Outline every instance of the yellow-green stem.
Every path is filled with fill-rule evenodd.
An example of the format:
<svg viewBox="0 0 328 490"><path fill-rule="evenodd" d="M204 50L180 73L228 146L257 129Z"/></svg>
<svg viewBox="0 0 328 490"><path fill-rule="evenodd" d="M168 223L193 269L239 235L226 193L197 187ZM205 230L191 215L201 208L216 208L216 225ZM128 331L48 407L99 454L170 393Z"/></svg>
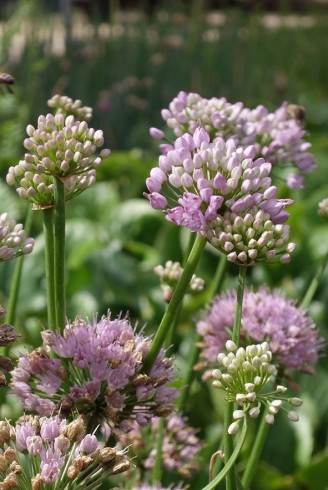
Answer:
<svg viewBox="0 0 328 490"><path fill-rule="evenodd" d="M56 324L56 316L55 305L56 301L55 296L55 274L54 267L55 269L54 258L54 212L53 208L43 209L43 225L45 249L45 263L46 285L47 308L48 324L48 328L54 329Z"/></svg>
<svg viewBox="0 0 328 490"><path fill-rule="evenodd" d="M265 420L266 413L263 413L259 428L257 432L255 441L250 454L247 460L247 465L243 474L242 478L242 482L244 490L248 490L254 476L260 456L262 452L270 426Z"/></svg>
<svg viewBox="0 0 328 490"><path fill-rule="evenodd" d="M64 185L61 179L55 176L55 182L54 199L55 203L54 224L54 253L55 275L56 323L56 328L64 329L66 318L66 305L65 282L65 206Z"/></svg>

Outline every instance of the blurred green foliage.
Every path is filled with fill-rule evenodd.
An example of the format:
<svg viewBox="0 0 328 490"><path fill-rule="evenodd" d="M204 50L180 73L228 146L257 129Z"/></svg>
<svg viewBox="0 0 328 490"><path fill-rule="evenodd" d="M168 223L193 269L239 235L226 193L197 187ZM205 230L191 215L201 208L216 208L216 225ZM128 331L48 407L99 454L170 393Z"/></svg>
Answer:
<svg viewBox="0 0 328 490"><path fill-rule="evenodd" d="M327 166L328 146L328 45L326 39L328 15L284 15L259 12L248 14L235 10L212 12L204 10L203 2L193 1L191 9L158 9L150 19L142 11L120 12L112 8L109 19L76 17L72 29L72 38L65 53L60 52L61 29L58 16L45 12L43 2L21 1L19 6L2 25L1 68L15 77L14 95L8 94L0 97L0 171L3 178L9 165L17 163L24 151L22 144L26 123L35 124L38 115L47 111L46 101L54 93L63 93L94 108L93 127L104 129L106 145L115 150L99 171L97 184L67 205L67 271L68 317L102 315L110 308L115 315L128 311L132 320L152 334L166 308L152 267L169 259L181 260L188 243L188 233L168 223L160 213L153 210L142 196L145 180L157 157L156 145L148 135L148 126L162 126L160 112L180 90L200 92L203 96L225 96L231 101L242 100L245 105L265 104L273 109L285 100L305 105L307 115L307 126L319 169L307 177L307 189L294 192L281 188L281 194L296 201L290 208L291 239L299 245L290 265L259 265L249 271L248 284L281 287L291 297L301 299L326 252L328 244L328 226L317 214L318 201L328 196ZM254 484L254 490L327 490L328 368L327 358L322 357L315 378L302 374L297 377L304 403L301 424L291 425L282 416L271 430ZM16 327L24 336L13 352L40 345L39 333L46 321L42 226L41 216L35 211L32 235L37 238L34 253L25 258ZM203 453L205 463L191 483L191 489L200 489L207 481L207 462L221 439L224 402L197 374L188 405L188 415L207 443ZM193 340L194 322L204 304L201 296L193 301L188 297L181 315L177 344L174 348L178 374L184 372ZM310 309L323 337L327 337L328 307L328 271L326 271ZM0 186L0 210L23 222L26 208L2 180ZM196 272L210 284L218 259L217 252L208 247ZM14 262L0 264L0 304L6 305ZM224 283L225 289L235 287L237 269L229 264ZM2 408L2 417L20 413L17 403L10 398ZM251 438L244 452L245 458L251 446Z"/></svg>

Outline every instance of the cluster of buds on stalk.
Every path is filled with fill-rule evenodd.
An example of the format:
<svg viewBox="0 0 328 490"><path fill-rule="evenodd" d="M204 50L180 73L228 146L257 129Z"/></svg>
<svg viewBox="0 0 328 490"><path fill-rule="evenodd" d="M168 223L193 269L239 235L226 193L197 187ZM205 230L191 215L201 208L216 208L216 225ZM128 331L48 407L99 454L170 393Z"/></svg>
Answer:
<svg viewBox="0 0 328 490"><path fill-rule="evenodd" d="M66 117L59 113L55 115L49 114L39 116L37 128L29 124L26 129L28 137L24 141L24 146L28 150L23 159L15 166L10 167L6 179L9 186L15 186L19 196L33 203L35 209L50 207L54 205L54 178L60 178L64 184L65 200L69 200L95 183L96 179L96 170L101 164L103 159L110 155L110 150L104 149L95 157L97 150L104 144L103 132L89 127L86 121L77 119L72 114Z"/></svg>
<svg viewBox="0 0 328 490"><path fill-rule="evenodd" d="M328 198L324 198L326 199L321 200L318 205L318 214L324 218L327 219L328 217Z"/></svg>
<svg viewBox="0 0 328 490"><path fill-rule="evenodd" d="M26 236L26 234L22 224L17 224L15 220L8 218L8 213L4 213L0 215L0 262L12 259L17 257L23 254L28 254L32 252L34 245L34 239Z"/></svg>
<svg viewBox="0 0 328 490"><path fill-rule="evenodd" d="M66 96L61 96L57 94L47 101L47 105L53 110L55 114L62 114L66 117L72 115L77 119L81 121L83 120L89 122L92 117L93 109L90 107L82 105L82 101L78 99L73 101L72 99Z"/></svg>
<svg viewBox="0 0 328 490"><path fill-rule="evenodd" d="M281 385L277 385L273 391L267 391L268 385L273 385L277 373L277 369L275 365L271 364L272 358L272 353L267 342L247 346L246 349L237 347L233 341L229 340L225 343L229 354L221 353L218 356L218 362L222 369L214 369L212 374L215 379L213 386L226 391L226 400L237 404L240 408L233 411L233 417L235 421L229 426L228 431L229 435L235 435L239 430L240 422L248 415L252 418L257 418L260 413L261 406L263 406L266 412L265 419L268 424L273 424L275 415L281 410L286 411L288 419L294 422L299 420L298 414L294 411L290 411L283 406L283 401L293 406L297 407L302 405L302 400L296 397L290 398L281 396L287 391L287 388Z"/></svg>
<svg viewBox="0 0 328 490"><path fill-rule="evenodd" d="M7 324L0 324L0 347L9 345L21 336L13 329L13 327ZM6 378L3 372L7 372L11 370L13 366L11 359L6 356L0 356L0 387L6 386L7 382ZM0 306L0 318L4 316L6 312L5 309Z"/></svg>
<svg viewBox="0 0 328 490"><path fill-rule="evenodd" d="M161 282L161 286L163 293L165 301L169 303L172 296L174 290L184 270L179 261L174 262L170 260L163 265L157 265L154 269L155 274L160 278ZM194 295L202 292L205 286L205 283L203 279L193 274L190 283L186 292L188 294Z"/></svg>
<svg viewBox="0 0 328 490"><path fill-rule="evenodd" d="M0 486L1 490L8 490L16 488L20 490L40 490L48 488L49 483L54 490L68 489L67 490L93 488L107 476L114 475L125 471L131 466L125 455L125 451L110 447L103 447L94 434L86 434L85 426L83 420L79 417L69 424L58 416L51 417L23 416L16 423L15 428L7 421L0 421L0 473L4 476Z"/></svg>

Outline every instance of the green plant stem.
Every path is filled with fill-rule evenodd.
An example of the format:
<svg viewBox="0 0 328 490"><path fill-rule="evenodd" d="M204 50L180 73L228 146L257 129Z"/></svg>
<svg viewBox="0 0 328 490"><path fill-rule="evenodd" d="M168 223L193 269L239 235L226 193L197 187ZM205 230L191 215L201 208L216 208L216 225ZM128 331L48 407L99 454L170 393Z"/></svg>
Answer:
<svg viewBox="0 0 328 490"><path fill-rule="evenodd" d="M54 208L47 208L42 211L43 215L43 225L45 248L45 263L46 285L47 304L48 326L51 329L55 328L56 322L55 301L55 274L54 267L55 269L54 260Z"/></svg>
<svg viewBox="0 0 328 490"><path fill-rule="evenodd" d="M164 427L164 419L160 417L159 422L156 443L156 453L154 466L152 472L152 482L155 486L157 484L161 481L162 475L162 443Z"/></svg>
<svg viewBox="0 0 328 490"><path fill-rule="evenodd" d="M309 306L311 302L319 284L324 272L328 262L328 250L324 257L322 264L321 264L311 282L303 299L300 306L306 310Z"/></svg>
<svg viewBox="0 0 328 490"><path fill-rule="evenodd" d="M188 363L185 376L182 382L182 393L179 399L177 407L177 411L183 411L186 407L189 396L194 375L194 367L197 361L200 350L197 343L201 340L201 335L197 334L192 344L192 348L189 354L188 359Z"/></svg>
<svg viewBox="0 0 328 490"><path fill-rule="evenodd" d="M197 237L189 256L186 262L184 270L171 298L155 336L145 360L144 365L144 371L149 373L163 344L176 315L179 307L183 299L190 282L192 276L200 259L207 241L199 237Z"/></svg>
<svg viewBox="0 0 328 490"><path fill-rule="evenodd" d="M237 443L229 459L227 460L225 465L218 475L205 487L201 490L211 490L215 489L218 485L227 475L233 467L239 455L245 441L247 432L247 417L244 417L242 429Z"/></svg>
<svg viewBox="0 0 328 490"><path fill-rule="evenodd" d="M244 291L247 267L239 266L239 272L237 294L237 301L232 336L232 340L238 347L239 342L241 322ZM231 456L233 448L233 440L232 436L228 434L228 428L232 422L232 415L234 407L234 402L228 402L226 406L224 428L224 445L225 461L227 462ZM226 481L226 490L236 490L237 488L236 474L233 465L231 471L227 472Z"/></svg>
<svg viewBox="0 0 328 490"><path fill-rule="evenodd" d="M54 200L55 204L54 221L54 257L55 275L56 323L56 328L64 329L66 318L66 306L65 283L65 206L64 185L61 179L55 176L55 183Z"/></svg>
<svg viewBox="0 0 328 490"><path fill-rule="evenodd" d="M22 255L17 258L15 262L15 266L13 276L11 283L9 296L8 300L6 318L6 322L12 325L14 324L16 317L16 311L21 279L24 257L26 256ZM25 232L28 237L31 230L33 212L30 206L26 215L24 227Z"/></svg>
<svg viewBox="0 0 328 490"><path fill-rule="evenodd" d="M220 292L222 286L225 270L226 270L227 260L225 255L221 255L218 264L215 274L210 284L207 292L206 293L206 303L209 303L216 293Z"/></svg>
<svg viewBox="0 0 328 490"><path fill-rule="evenodd" d="M259 428L257 432L255 441L250 454L247 460L247 465L243 474L242 479L242 483L244 487L244 490L248 489L251 483L255 473L259 459L263 449L270 426L265 420L265 413L263 413Z"/></svg>

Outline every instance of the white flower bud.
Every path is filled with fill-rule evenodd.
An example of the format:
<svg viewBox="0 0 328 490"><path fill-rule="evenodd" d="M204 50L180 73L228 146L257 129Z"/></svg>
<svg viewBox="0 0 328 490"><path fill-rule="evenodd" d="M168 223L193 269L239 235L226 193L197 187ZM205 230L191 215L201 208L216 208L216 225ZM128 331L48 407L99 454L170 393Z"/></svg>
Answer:
<svg viewBox="0 0 328 490"><path fill-rule="evenodd" d="M245 414L242 410L234 410L233 414L233 418L236 420L238 420L244 418Z"/></svg>
<svg viewBox="0 0 328 490"><path fill-rule="evenodd" d="M237 434L239 430L239 426L238 422L233 422L228 428L228 433L231 435L235 435Z"/></svg>
<svg viewBox="0 0 328 490"><path fill-rule="evenodd" d="M260 409L256 407L249 410L249 415L253 418L257 418L260 413Z"/></svg>
<svg viewBox="0 0 328 490"><path fill-rule="evenodd" d="M237 347L235 343L231 340L228 340L225 345L227 350L231 352L237 351Z"/></svg>
<svg viewBox="0 0 328 490"><path fill-rule="evenodd" d="M272 425L274 422L274 415L270 414L268 414L265 416L265 420L268 424Z"/></svg>
<svg viewBox="0 0 328 490"><path fill-rule="evenodd" d="M299 420L299 415L294 411L289 411L287 415L288 419L292 421L293 422L298 422Z"/></svg>
<svg viewBox="0 0 328 490"><path fill-rule="evenodd" d="M288 401L288 402L294 406L298 407L302 405L303 404L303 400L299 399L301 398L294 397L293 398L289 398Z"/></svg>

